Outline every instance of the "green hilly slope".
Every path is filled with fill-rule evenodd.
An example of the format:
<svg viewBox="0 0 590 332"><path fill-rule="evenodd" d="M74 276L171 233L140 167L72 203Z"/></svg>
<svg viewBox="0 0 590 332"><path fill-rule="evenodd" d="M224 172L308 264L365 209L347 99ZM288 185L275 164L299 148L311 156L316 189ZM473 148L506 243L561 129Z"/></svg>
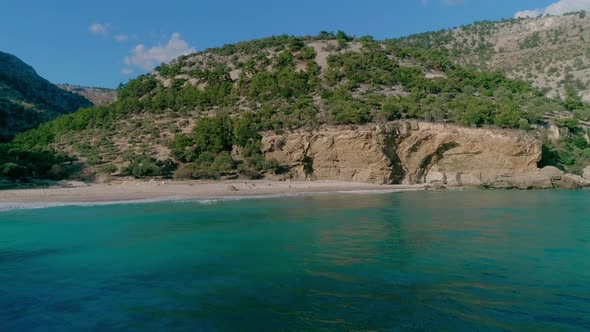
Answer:
<svg viewBox="0 0 590 332"><path fill-rule="evenodd" d="M590 18L584 11L558 16L542 16L535 18L523 18L495 22L491 21L480 22L454 29L419 34L400 39L399 42L413 47L437 49L446 55L455 63L477 69L499 71L510 77L524 80L543 90L551 97L567 98L568 93L578 94L586 101L590 101L590 34ZM590 114L586 114L586 118L590 118Z"/></svg>
<svg viewBox="0 0 590 332"><path fill-rule="evenodd" d="M41 123L52 119L58 116L76 111L79 107L87 107L92 104L85 98L63 90L52 84L38 75L33 68L11 54L0 52L0 142L8 140L16 134L23 131L34 127Z"/></svg>
<svg viewBox="0 0 590 332"><path fill-rule="evenodd" d="M49 155L52 150L79 158L87 171L142 176L173 176L183 178L210 178L239 176L258 177L284 170L274 160L264 160L259 147L261 131L310 130L326 124L359 124L409 118L431 121L456 123L467 126L491 126L542 131L548 125L546 115L564 113L572 109L586 110L588 106L581 102L571 104L546 97L544 92L523 81L510 79L500 74L461 67L440 52L390 40L376 41L370 37L352 38L339 31L339 34L322 33L315 37L297 37L281 36L230 45L182 57L169 64L158 67L153 73L136 78L120 88L116 102L107 106L89 108L64 116L18 136L13 142L0 148L12 151L0 160L19 176L64 176L69 171L65 155ZM576 167L590 158L590 149L574 125L565 118L560 125L571 132L569 138L577 150L547 150L546 163ZM32 150L50 159L41 167L27 161Z"/></svg>

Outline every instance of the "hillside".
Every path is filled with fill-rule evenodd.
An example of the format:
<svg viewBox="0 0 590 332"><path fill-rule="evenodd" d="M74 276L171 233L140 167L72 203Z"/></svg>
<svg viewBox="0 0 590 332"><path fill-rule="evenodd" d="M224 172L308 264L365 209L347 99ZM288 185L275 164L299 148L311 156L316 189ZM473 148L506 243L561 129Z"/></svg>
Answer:
<svg viewBox="0 0 590 332"><path fill-rule="evenodd" d="M116 90L106 88L94 87L88 87L75 85L65 84L57 84L58 87L62 89L82 96L87 99L95 105L100 106L109 104L115 101L117 94Z"/></svg>
<svg viewBox="0 0 590 332"><path fill-rule="evenodd" d="M565 99L569 93L578 94L586 101L590 101L590 20L584 11L560 16L542 16L535 18L524 18L495 22L485 21L454 29L419 34L400 39L400 42L414 47L438 49L445 53L455 63L473 68L484 70L499 71L511 78L524 80L545 91L549 97L559 97Z"/></svg>
<svg viewBox="0 0 590 332"><path fill-rule="evenodd" d="M19 135L10 146L21 161L22 171L30 175L59 177L67 173L69 166L62 163L71 158L55 154L42 168L24 161L19 152L55 150L79 158L87 168L79 177L98 171L107 174L120 174L138 177L163 175L181 178L258 177L290 173L289 168L262 151L262 135L268 132L281 133L296 130L308 131L332 125L356 126L368 123L382 124L401 119L415 119L428 122L454 123L471 127L490 126L528 130L534 135L542 135L547 125L545 114L566 112L571 105L545 97L543 92L522 81L508 79L499 74L471 70L454 64L438 52L410 47L395 41L376 41L370 37L352 38L341 32L335 35L328 33L302 38L282 36L231 45L181 57L169 64L158 67L153 73L136 78L119 89L117 101L111 105L85 109L43 125L38 129ZM572 123L565 120L562 127L571 131L560 151L546 151L542 164L560 164L578 170L590 157L590 147ZM430 161L454 146L444 145L425 157ZM573 107L585 111L589 108L581 102ZM313 162L303 159L304 166L311 170Z"/></svg>
<svg viewBox="0 0 590 332"><path fill-rule="evenodd" d="M92 104L83 97L60 89L38 75L33 68L11 54L0 52L0 142L8 140L16 134L36 126L41 123L52 119L58 116L76 111L79 107L87 107Z"/></svg>
<svg viewBox="0 0 590 332"><path fill-rule="evenodd" d="M454 29L418 34L399 39L398 42L410 47L439 50L453 63L477 70L499 72L509 78L522 80L541 90L550 98L563 100L564 109L549 110L542 116L550 126L548 136L547 148L562 151L560 159L575 172L581 171L574 164L584 165L587 156L578 149L586 146L582 139L582 135L586 142L590 142L590 110L583 104L590 101L590 19L585 11L556 16L545 15L534 18L522 18L495 22L489 21L480 22ZM571 138L571 132L577 133L577 138Z"/></svg>

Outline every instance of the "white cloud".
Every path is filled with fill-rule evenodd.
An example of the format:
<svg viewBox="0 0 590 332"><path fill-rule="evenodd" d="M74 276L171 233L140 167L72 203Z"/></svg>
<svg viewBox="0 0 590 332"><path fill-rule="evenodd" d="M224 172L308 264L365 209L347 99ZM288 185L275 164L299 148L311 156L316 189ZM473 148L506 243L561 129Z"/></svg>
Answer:
<svg viewBox="0 0 590 332"><path fill-rule="evenodd" d="M130 75L134 73L133 69L128 68L124 68L121 70L121 74L126 75Z"/></svg>
<svg viewBox="0 0 590 332"><path fill-rule="evenodd" d="M128 36L123 34L118 34L114 36L114 39L118 42L124 42L128 40Z"/></svg>
<svg viewBox="0 0 590 332"><path fill-rule="evenodd" d="M88 29L92 34L99 35L107 35L110 31L111 26L109 24L93 23L95 24L91 24Z"/></svg>
<svg viewBox="0 0 590 332"><path fill-rule="evenodd" d="M525 10L517 12L514 16L515 18L534 17L547 14L552 15L561 15L569 12L582 11L580 10L590 11L590 0L561 0L547 6L547 7L529 10Z"/></svg>
<svg viewBox="0 0 590 332"><path fill-rule="evenodd" d="M146 70L150 70L162 63L167 63L181 55L184 55L196 52L196 49L189 47L188 43L184 40L183 40L178 32L174 32L166 45L160 45L149 48L147 48L142 44L137 45L132 51L131 55L124 57L125 64L135 66Z"/></svg>

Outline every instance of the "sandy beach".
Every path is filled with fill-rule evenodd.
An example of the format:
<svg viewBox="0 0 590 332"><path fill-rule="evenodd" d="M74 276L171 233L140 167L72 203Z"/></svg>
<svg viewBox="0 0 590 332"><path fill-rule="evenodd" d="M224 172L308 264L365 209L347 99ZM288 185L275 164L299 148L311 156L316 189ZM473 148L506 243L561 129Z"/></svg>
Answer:
<svg viewBox="0 0 590 332"><path fill-rule="evenodd" d="M126 180L128 181L113 182L105 184L87 184L79 182L65 182L60 186L48 188L4 190L0 191L0 203L47 203L54 202L67 203L126 201L154 199L204 199L213 198L292 194L303 193L373 191L377 192L390 191L409 191L424 190L423 185L381 185L361 183L332 181L279 181L261 180L204 182L196 181L142 181Z"/></svg>

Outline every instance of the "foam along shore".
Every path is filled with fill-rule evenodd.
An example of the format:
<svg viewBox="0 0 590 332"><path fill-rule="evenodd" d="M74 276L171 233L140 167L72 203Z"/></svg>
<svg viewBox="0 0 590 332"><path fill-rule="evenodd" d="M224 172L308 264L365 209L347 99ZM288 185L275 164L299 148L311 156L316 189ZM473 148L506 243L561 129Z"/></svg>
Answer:
<svg viewBox="0 0 590 332"><path fill-rule="evenodd" d="M173 181L153 180L151 181L125 181L102 184L74 182L62 182L60 186L38 189L24 189L4 190L0 191L0 203L65 203L108 202L166 199L204 199L230 197L238 197L327 192L387 192L424 190L424 185L381 185L351 182L329 181L281 181L259 180L206 182L194 181Z"/></svg>

